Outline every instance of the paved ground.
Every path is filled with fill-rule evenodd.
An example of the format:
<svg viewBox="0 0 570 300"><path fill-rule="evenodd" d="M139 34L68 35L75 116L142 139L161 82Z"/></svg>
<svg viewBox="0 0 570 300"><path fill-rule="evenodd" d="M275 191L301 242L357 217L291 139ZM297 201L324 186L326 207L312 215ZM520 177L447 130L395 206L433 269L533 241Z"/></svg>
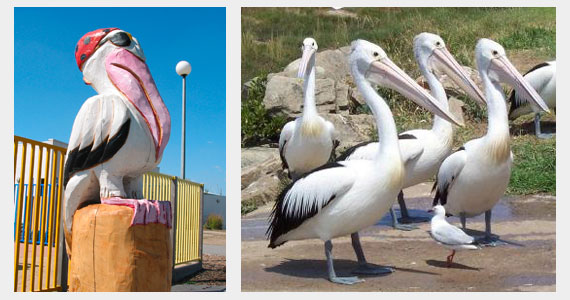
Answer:
<svg viewBox="0 0 570 300"><path fill-rule="evenodd" d="M205 230L203 234L203 253L221 256L226 256L226 243L225 238L226 234L225 230Z"/></svg>
<svg viewBox="0 0 570 300"><path fill-rule="evenodd" d="M556 249L555 198L550 196L532 196L527 197L504 197L493 211L493 232L513 244L456 254L452 268L445 268L445 260L449 252L433 241L427 232L430 223L422 223L419 229L407 232L394 230L388 226L390 219L387 215L376 225L361 231L361 239L368 262L392 266L396 270L393 274L377 277L364 277L366 282L351 286L334 285L325 279L326 270L323 245L320 240L291 241L276 249L269 249L264 236L270 206L263 207L242 219L242 291L556 291ZM339 276L348 276L357 265L349 236L333 240L336 271ZM430 215L425 212L431 205L429 194L432 184L424 184L405 190L411 215ZM481 216L467 221L470 235L483 235L484 220ZM448 221L458 225L458 219L452 216Z"/></svg>

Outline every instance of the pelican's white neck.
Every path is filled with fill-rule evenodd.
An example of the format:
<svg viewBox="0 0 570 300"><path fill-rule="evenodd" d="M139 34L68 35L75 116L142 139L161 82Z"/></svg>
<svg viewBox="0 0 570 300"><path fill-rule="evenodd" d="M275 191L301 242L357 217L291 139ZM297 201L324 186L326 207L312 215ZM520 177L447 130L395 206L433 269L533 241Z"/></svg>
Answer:
<svg viewBox="0 0 570 300"><path fill-rule="evenodd" d="M495 136L493 135L502 136L509 134L508 118L504 93L502 88L499 83L491 80L485 72L481 72L481 77L483 84L485 87L485 95L487 100L488 120L488 129L487 136Z"/></svg>
<svg viewBox="0 0 570 300"><path fill-rule="evenodd" d="M487 100L488 118L488 126L487 133L484 138L485 143L484 143L487 154L486 157L494 164L500 164L506 162L510 156L510 136L508 122L508 118L505 99L503 91L499 83L491 80L486 72L481 72L481 78L485 88L485 96Z"/></svg>
<svg viewBox="0 0 570 300"><path fill-rule="evenodd" d="M396 156L401 159L400 155L397 131L391 110L382 97L380 97L376 91L368 81L361 75L356 75L355 81L364 98L368 100L366 102L373 113L377 125L379 144L379 155L375 158L386 157L394 157Z"/></svg>
<svg viewBox="0 0 570 300"><path fill-rule="evenodd" d="M443 86L436 76L434 74L423 67L419 67L422 73L426 79L430 88L432 96L439 101L442 107L448 110L449 108L448 99ZM448 142L452 143L453 135L453 128L451 123L436 115L434 115L434 119L433 123L432 130L437 136L448 141Z"/></svg>
<svg viewBox="0 0 570 300"><path fill-rule="evenodd" d="M308 75L305 75L304 80L303 91L304 95L303 114L303 121L308 120L313 118L317 116L318 114L316 109L315 92L316 71L314 58L311 58L311 61L309 63L309 70Z"/></svg>

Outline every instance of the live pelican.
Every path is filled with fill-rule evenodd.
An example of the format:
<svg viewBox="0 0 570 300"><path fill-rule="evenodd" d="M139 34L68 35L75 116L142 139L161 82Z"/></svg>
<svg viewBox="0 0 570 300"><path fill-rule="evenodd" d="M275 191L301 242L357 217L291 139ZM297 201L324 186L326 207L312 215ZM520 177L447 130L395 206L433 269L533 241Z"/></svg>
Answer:
<svg viewBox="0 0 570 300"><path fill-rule="evenodd" d="M544 62L533 67L523 77L538 93L542 98L550 109L554 109L556 106L556 61L552 61L548 62ZM533 112L535 115L534 117L535 133L538 138L550 138L553 134L546 134L541 132L540 119L540 109L531 103L522 98L513 90L508 99L511 104L509 114L509 119L513 120L523 115Z"/></svg>
<svg viewBox="0 0 570 300"><path fill-rule="evenodd" d="M476 216L485 213L485 235L481 242L490 245L495 245L498 240L491 235L491 210L506 190L510 176L513 157L510 148L510 138L505 97L500 83L505 83L511 85L521 97L535 104L543 110L548 112L548 107L537 93L508 60L503 47L494 41L487 39L480 39L476 45L475 54L478 68L485 90L488 112L488 127L487 134L480 138L469 141L457 151L444 160L438 172L436 185L436 194L433 202L434 206L439 203L444 206L446 211L461 218L462 227L465 228L466 218Z"/></svg>
<svg viewBox="0 0 570 300"><path fill-rule="evenodd" d="M298 73L298 77L304 80L303 90L304 96L304 102L302 116L294 120L287 123L283 128L280 135L279 146L280 155L282 162L284 168L288 168L290 177L294 179L314 169L327 163L331 156L333 149L335 130L333 124L318 115L315 102L315 59L318 46L316 42L313 38L305 38L302 47L302 56L299 67Z"/></svg>
<svg viewBox="0 0 570 300"><path fill-rule="evenodd" d="M88 33L79 40L75 54L78 67L82 71L84 81L97 91L98 95L87 99L76 116L72 129L65 161L64 176L65 197L64 202L64 229L69 254L71 249L71 240L73 216L76 210L92 202L98 202L102 199L115 197L130 198L143 197L139 177L132 174L141 174L151 170L159 164L170 134L170 115L160 95L146 63L144 54L137 40L131 34L117 28L105 28Z"/></svg>
<svg viewBox="0 0 570 300"><path fill-rule="evenodd" d="M473 250L480 249L473 237L468 235L460 229L448 223L445 218L446 218L445 208L440 205L436 205L433 209L434 215L431 220L431 227L430 234L437 243L453 251L447 258L447 267L451 266L456 251L467 250Z"/></svg>
<svg viewBox="0 0 570 300"><path fill-rule="evenodd" d="M453 141L453 125L435 114L432 128L428 130L419 129L407 131L398 135L402 158L406 169L403 188L410 187L428 180L434 176L444 159L451 153ZM438 79L435 72L446 74L472 98L482 105L486 104L483 94L449 52L442 38L432 33L421 33L414 38L414 52L420 71L427 81L434 98L438 100L442 107L448 110L448 100L443 86ZM362 159L373 160L378 150L378 142L369 141L359 144L346 150L337 160L344 160ZM404 222L419 221L423 218L410 218L404 200L403 190L398 194L398 201ZM394 228L405 230L410 230L416 228L415 226L399 224L393 208L390 208Z"/></svg>
<svg viewBox="0 0 570 300"><path fill-rule="evenodd" d="M363 228L374 224L380 216L387 212L402 187L405 174L399 148L396 128L390 108L377 93L372 83L394 89L430 111L443 117L452 122L456 122L445 108L391 61L379 46L363 40L357 40L352 43L349 61L351 72L359 89L375 117L381 144L374 160L356 160L330 163L320 167L294 181L283 190L277 200L270 218L270 223L267 233L270 239L269 247L274 248L292 240L318 238L324 241L329 280L336 283L353 284L362 281L356 277L337 277L333 265L331 238L352 234L353 245L360 267L354 272L366 274L379 274L393 271L389 268L375 268L368 265L359 242L357 232Z"/></svg>

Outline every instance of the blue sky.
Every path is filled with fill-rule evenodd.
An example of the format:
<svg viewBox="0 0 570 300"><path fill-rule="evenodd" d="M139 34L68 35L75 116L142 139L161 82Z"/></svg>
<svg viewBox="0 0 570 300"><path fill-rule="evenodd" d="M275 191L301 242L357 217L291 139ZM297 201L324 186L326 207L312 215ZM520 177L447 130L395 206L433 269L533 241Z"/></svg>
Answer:
<svg viewBox="0 0 570 300"><path fill-rule="evenodd" d="M140 43L147 59L147 63L163 99L171 115L172 129L170 139L159 166L162 173L180 176L181 110L182 78L175 73L177 61L186 60L192 64L192 71L187 80L186 178L201 183L211 192L225 194L226 152L225 120L226 74L226 63L225 8L15 8L14 41L14 134L41 141L51 138L67 142L76 115L84 101L97 93L82 81L82 75L75 62L74 51L77 41L86 33L99 28L116 27L131 33Z"/></svg>

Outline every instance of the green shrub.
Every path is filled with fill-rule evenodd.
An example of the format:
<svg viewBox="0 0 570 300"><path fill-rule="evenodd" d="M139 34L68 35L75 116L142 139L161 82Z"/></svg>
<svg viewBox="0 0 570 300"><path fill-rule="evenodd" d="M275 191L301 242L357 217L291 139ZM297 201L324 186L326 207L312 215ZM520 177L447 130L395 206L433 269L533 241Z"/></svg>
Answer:
<svg viewBox="0 0 570 300"><path fill-rule="evenodd" d="M221 230L223 227L223 220L221 216L219 215L213 214L209 214L211 215L208 215L205 225L204 224L205 229L216 230Z"/></svg>
<svg viewBox="0 0 570 300"><path fill-rule="evenodd" d="M263 101L266 87L267 79L266 75L256 77L252 80L247 88L247 99L242 99L241 108L241 123L242 147L252 146L270 142L274 142L278 141L281 129L287 121L285 117L281 116L270 116L264 106Z"/></svg>

